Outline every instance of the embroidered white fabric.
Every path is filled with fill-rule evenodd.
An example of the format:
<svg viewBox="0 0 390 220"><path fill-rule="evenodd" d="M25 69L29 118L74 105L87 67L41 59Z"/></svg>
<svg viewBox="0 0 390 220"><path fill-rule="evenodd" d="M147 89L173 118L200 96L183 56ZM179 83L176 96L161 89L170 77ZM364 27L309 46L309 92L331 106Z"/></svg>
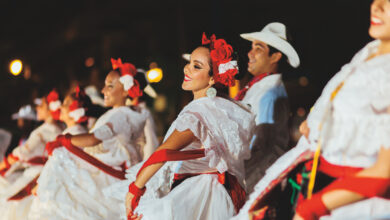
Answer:
<svg viewBox="0 0 390 220"><path fill-rule="evenodd" d="M184 108L173 123L167 133L167 138L174 130L183 131L190 129L200 142L191 144L183 149L185 150L203 147L206 149L206 159L200 159L208 163L206 168L201 164L202 170L187 167L186 164L190 164L196 160L187 161L183 161L182 165L182 169L177 172L190 172L209 171L210 168L217 170L221 173L227 171L234 175L240 180L244 179L243 173L244 169L243 160L250 158L250 152L249 145L252 137L254 125L254 116L250 113L239 106L226 99L219 97L211 98L205 97L193 101Z"/></svg>
<svg viewBox="0 0 390 220"><path fill-rule="evenodd" d="M33 131L32 131L30 135L24 144L17 147L13 150L13 154L23 161L26 161L32 158L37 156L41 156L45 155L44 148L45 150L46 143L55 140L57 135L61 134L62 130L60 127L54 124L45 122L40 126Z"/></svg>
<svg viewBox="0 0 390 220"><path fill-rule="evenodd" d="M386 111L390 104L390 62L389 63L390 55L383 55L365 62L367 57L376 51L379 41L375 41L370 43L357 54L353 59L350 64L345 65L331 80L324 89L320 97L315 104L307 120L310 131L310 139L312 143L316 143L320 135L319 126L325 114L326 119L323 125L322 134L323 139L322 154L328 161L334 164L346 166L365 167L371 166L376 161L378 152L381 146L390 148L390 114ZM332 106L330 106L330 98L332 93L343 80L345 80L344 84L336 96ZM327 108L329 113L326 115Z"/></svg>

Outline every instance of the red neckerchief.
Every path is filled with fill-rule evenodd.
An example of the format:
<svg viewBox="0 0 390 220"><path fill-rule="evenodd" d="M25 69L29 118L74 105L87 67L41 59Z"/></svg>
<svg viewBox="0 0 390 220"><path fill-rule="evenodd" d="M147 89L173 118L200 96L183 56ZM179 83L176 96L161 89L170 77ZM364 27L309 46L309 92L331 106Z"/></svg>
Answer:
<svg viewBox="0 0 390 220"><path fill-rule="evenodd" d="M274 73L271 72L266 72L268 73L263 73L253 78L249 82L244 88L239 91L235 98L235 100L240 101L243 99L246 93L252 86L252 85L261 80L265 77L270 75Z"/></svg>

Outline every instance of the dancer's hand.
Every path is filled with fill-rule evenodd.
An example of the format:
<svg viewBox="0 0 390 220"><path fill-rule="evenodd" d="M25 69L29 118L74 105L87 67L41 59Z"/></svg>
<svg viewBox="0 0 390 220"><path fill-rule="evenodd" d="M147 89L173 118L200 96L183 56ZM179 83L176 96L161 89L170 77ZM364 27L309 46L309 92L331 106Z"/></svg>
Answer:
<svg viewBox="0 0 390 220"><path fill-rule="evenodd" d="M128 192L126 196L126 210L127 216L131 216L133 215L132 210L133 212L132 201L134 197L134 195L132 193Z"/></svg>
<svg viewBox="0 0 390 220"><path fill-rule="evenodd" d="M37 196L37 192L38 184L35 186L34 187L31 191L31 194L35 196Z"/></svg>
<svg viewBox="0 0 390 220"><path fill-rule="evenodd" d="M309 139L310 129L308 126L307 121L308 120L306 120L302 122L299 128L300 133L306 137L306 139Z"/></svg>

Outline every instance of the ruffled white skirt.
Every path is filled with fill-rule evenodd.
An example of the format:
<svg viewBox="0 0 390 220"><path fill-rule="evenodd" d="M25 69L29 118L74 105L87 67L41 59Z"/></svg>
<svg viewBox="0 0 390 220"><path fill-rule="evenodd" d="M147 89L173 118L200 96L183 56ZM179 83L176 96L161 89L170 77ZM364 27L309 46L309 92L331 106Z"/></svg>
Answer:
<svg viewBox="0 0 390 220"><path fill-rule="evenodd" d="M154 220L158 219L171 220L223 220L228 219L235 214L235 208L230 196L223 185L218 180L218 176L213 174L204 174L189 178L185 180L170 191L170 181L172 180L175 163L168 162L150 179L146 185L147 190L140 200L139 205L134 212L143 215L142 220ZM128 170L127 176L127 180L116 183L104 190L104 194L108 197L113 197L122 204L117 208L121 210L122 214L121 219L126 219L125 202L125 197L128 191L129 184L135 180L136 175L143 163L139 163Z"/></svg>
<svg viewBox="0 0 390 220"><path fill-rule="evenodd" d="M139 205L135 211L137 213L143 215L143 220L167 219L178 220L186 219L189 220L223 220L228 219L235 214L235 208L228 193L222 184L218 182L218 176L216 175L205 174L192 177L187 179L174 188L168 195L158 199L141 199Z"/></svg>
<svg viewBox="0 0 390 220"><path fill-rule="evenodd" d="M10 201L6 200L17 193L21 190L34 179L38 176L42 169L42 166L32 166L27 168L22 172L18 172L11 174L11 178L7 178L8 181L7 184L3 185L0 190L0 220L23 220L27 219L27 216L30 210L31 204L32 204L33 196L28 196L20 200Z"/></svg>
<svg viewBox="0 0 390 220"><path fill-rule="evenodd" d="M92 220L120 219L120 211L118 211L119 204L117 200L104 196L102 192L105 188L119 181L119 180L103 172L69 152L64 148L60 148L55 150L45 165L38 181L37 197L35 197L29 214L29 219L43 220L60 219L75 219Z"/></svg>

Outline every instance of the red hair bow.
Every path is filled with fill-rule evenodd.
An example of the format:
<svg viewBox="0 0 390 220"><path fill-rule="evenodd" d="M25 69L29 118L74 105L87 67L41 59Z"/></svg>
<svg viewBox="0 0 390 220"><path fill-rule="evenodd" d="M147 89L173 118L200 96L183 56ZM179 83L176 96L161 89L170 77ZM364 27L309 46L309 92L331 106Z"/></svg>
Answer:
<svg viewBox="0 0 390 220"><path fill-rule="evenodd" d="M137 73L136 68L133 64L129 63L122 63L121 59L119 58L116 60L112 58L111 59L112 67L114 70L119 69L122 76L125 75L129 75L133 76Z"/></svg>
<svg viewBox="0 0 390 220"><path fill-rule="evenodd" d="M84 108L86 107L82 105L81 100L83 96L87 96L86 95L83 89L81 89L78 85L75 89L75 98L69 106L70 113L71 112L82 108L85 111L88 109ZM88 120L88 117L83 114L82 116L79 116L79 119L75 122L79 123L82 123Z"/></svg>
<svg viewBox="0 0 390 220"><path fill-rule="evenodd" d="M58 91L57 93L56 89L53 89L48 95L46 98L47 103L49 107L50 112L54 120L59 120L60 114L60 107L59 109L61 102L60 104L59 96ZM57 108L53 109L51 107L51 103L53 103L52 105L56 107ZM55 102L59 102L59 103L55 103Z"/></svg>
<svg viewBox="0 0 390 220"><path fill-rule="evenodd" d="M57 91L55 90L57 89L53 89L48 95L46 98L47 102L49 103L55 101L57 101L59 99L59 95Z"/></svg>

